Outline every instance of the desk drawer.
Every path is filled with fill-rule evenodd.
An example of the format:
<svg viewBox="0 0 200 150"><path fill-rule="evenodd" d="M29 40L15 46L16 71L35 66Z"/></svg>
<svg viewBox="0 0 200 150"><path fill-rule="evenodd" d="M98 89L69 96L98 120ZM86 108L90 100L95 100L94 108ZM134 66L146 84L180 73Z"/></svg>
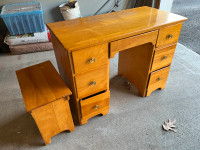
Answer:
<svg viewBox="0 0 200 150"><path fill-rule="evenodd" d="M151 73L150 76L149 82L148 84L147 95L148 97L151 93L153 91L160 88L163 89L164 89L167 79L170 68L170 67L170 66L157 71Z"/></svg>
<svg viewBox="0 0 200 150"><path fill-rule="evenodd" d="M166 45L169 44L178 42L179 35L181 31L182 23L174 25L164 28L161 28L159 31L158 39L157 42L156 47L161 47Z"/></svg>
<svg viewBox="0 0 200 150"><path fill-rule="evenodd" d="M93 94L96 93L101 92L99 91L106 90L107 88L107 83L109 82L107 76L108 76L107 72L108 73L107 65L105 65L105 66L95 70L91 71L78 75L75 76L77 88L78 96L79 98L83 98Z"/></svg>
<svg viewBox="0 0 200 150"><path fill-rule="evenodd" d="M155 44L157 39L158 31L153 31L151 32L150 32L134 36L123 39L116 41L111 42L110 45L110 56L111 58L114 57L117 52L131 48L137 46L148 43L153 43L153 45Z"/></svg>
<svg viewBox="0 0 200 150"><path fill-rule="evenodd" d="M173 57L176 47L176 44L165 48L160 49L156 49L155 52L152 66L151 71L154 71L162 68L167 66L171 64Z"/></svg>
<svg viewBox="0 0 200 150"><path fill-rule="evenodd" d="M102 65L104 65L108 63L108 44L104 44L100 45L88 48L85 49L72 52L73 62L74 60L74 66L75 74L79 74L80 73L85 72L96 67L98 67Z"/></svg>
<svg viewBox="0 0 200 150"><path fill-rule="evenodd" d="M86 119L88 119L99 114L105 112L103 111L108 111L109 107L110 92L108 91L106 92L101 94L87 99L83 100L80 101L81 109L82 116L83 120Z"/></svg>

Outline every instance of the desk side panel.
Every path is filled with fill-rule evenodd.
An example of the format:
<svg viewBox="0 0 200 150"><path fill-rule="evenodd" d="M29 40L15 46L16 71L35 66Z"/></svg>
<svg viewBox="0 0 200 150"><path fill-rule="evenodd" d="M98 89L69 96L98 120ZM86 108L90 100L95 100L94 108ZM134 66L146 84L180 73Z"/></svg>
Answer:
<svg viewBox="0 0 200 150"><path fill-rule="evenodd" d="M54 51L56 58L57 63L60 75L65 82L69 87L72 92L72 94L70 98L70 105L72 113L75 114L77 119L80 118L80 112L79 105L77 101L77 96L76 87L73 75L73 67L71 53L70 53L63 48L63 47L54 35L55 34L51 33L52 40ZM73 121L77 121L76 119Z"/></svg>

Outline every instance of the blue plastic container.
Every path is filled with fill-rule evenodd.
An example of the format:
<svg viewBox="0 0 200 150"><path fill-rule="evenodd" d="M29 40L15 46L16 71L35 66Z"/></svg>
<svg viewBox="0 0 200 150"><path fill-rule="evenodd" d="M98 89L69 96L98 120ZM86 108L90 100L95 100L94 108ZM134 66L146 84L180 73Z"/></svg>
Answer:
<svg viewBox="0 0 200 150"><path fill-rule="evenodd" d="M34 2L21 3L13 4L8 4L3 6L2 9L1 16L5 23L10 33L10 34L14 35L30 33L41 32L45 31L45 27L43 19L43 11L40 2Z"/></svg>

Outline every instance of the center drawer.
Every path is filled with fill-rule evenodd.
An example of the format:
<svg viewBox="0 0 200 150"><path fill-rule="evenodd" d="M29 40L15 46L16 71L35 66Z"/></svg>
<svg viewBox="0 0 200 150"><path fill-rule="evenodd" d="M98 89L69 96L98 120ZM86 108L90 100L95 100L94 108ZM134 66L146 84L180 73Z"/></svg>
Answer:
<svg viewBox="0 0 200 150"><path fill-rule="evenodd" d="M123 39L122 39L115 41L111 42L110 45L110 56L111 58L114 57L117 52L131 48L137 46L148 43L152 43L153 45L155 44L157 39L158 31L151 31L153 32L142 33L144 34L137 35Z"/></svg>
<svg viewBox="0 0 200 150"><path fill-rule="evenodd" d="M108 66L106 65L102 67L94 70L93 71L89 71L85 73L80 74L75 76L76 84L77 86L78 98L82 98L86 97L95 93L97 93L103 90L105 90L107 89L108 77Z"/></svg>
<svg viewBox="0 0 200 150"><path fill-rule="evenodd" d="M110 91L107 91L107 92L100 94L84 100L80 100L81 109L82 117L83 119L87 119L97 115L104 112L105 111L107 112L109 109L109 103L110 95Z"/></svg>

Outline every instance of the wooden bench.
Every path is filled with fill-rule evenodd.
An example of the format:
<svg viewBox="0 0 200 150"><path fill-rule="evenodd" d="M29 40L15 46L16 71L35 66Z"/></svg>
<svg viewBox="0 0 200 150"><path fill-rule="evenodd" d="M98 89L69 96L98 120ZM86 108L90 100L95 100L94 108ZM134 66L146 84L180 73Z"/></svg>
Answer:
<svg viewBox="0 0 200 150"><path fill-rule="evenodd" d="M69 95L73 94L71 92L57 72L53 66L50 61L47 61L42 63L35 65L16 71L16 73L21 90L25 105L27 112L30 112L36 123L38 127L46 145L51 142L51 137L65 130L69 130L70 132L74 130L74 124L72 118L68 100L70 100Z"/></svg>

